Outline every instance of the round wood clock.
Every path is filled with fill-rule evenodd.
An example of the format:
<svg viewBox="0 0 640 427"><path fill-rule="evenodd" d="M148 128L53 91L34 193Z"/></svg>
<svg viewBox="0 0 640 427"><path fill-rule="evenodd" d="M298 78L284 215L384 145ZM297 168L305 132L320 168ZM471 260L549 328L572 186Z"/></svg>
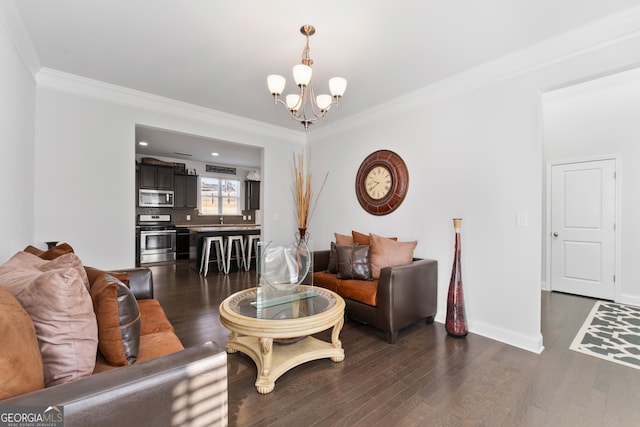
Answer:
<svg viewBox="0 0 640 427"><path fill-rule="evenodd" d="M362 207L368 212L374 215L386 215L397 209L403 201L407 193L409 181L408 170L402 158L394 152L387 150L379 150L367 156L361 165L357 173L355 186L357 199Z"/></svg>

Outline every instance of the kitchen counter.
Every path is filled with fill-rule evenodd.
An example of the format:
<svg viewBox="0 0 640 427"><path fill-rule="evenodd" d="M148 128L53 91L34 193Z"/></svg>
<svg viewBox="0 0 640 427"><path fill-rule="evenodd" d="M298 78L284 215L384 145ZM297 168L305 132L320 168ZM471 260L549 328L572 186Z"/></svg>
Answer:
<svg viewBox="0 0 640 427"><path fill-rule="evenodd" d="M262 226L258 225L215 225L211 226L194 226L188 227L191 232L197 232L202 233L230 231L260 230Z"/></svg>
<svg viewBox="0 0 640 427"><path fill-rule="evenodd" d="M200 271L200 267L202 252L202 247L204 238L211 236L248 235L261 235L261 225L257 224L216 224L214 225L189 225L191 226L176 225L176 227L188 228L190 245L189 252L189 263L191 267L197 271Z"/></svg>

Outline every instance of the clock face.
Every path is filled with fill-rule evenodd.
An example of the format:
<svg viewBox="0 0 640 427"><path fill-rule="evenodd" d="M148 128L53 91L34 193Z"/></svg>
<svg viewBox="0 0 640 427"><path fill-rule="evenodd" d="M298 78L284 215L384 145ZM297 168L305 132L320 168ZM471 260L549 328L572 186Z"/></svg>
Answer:
<svg viewBox="0 0 640 427"><path fill-rule="evenodd" d="M356 178L356 196L361 206L368 212L374 215L386 215L397 209L405 198L408 188L408 172L404 161L394 152L387 150L379 150L367 156L360 166Z"/></svg>
<svg viewBox="0 0 640 427"><path fill-rule="evenodd" d="M390 192L392 183L391 174L388 168L383 165L378 165L371 169L365 179L366 190L367 194L373 199L378 200L383 198Z"/></svg>

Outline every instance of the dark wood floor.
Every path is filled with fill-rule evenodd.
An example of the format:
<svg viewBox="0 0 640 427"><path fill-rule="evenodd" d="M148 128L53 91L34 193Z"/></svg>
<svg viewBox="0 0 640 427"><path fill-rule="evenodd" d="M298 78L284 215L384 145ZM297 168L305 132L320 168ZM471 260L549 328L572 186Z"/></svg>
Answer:
<svg viewBox="0 0 640 427"><path fill-rule="evenodd" d="M229 424L235 426L580 426L637 426L640 422L640 371L571 351L568 347L593 305L595 300L562 294L542 292L542 327L545 351L538 355L472 334L463 339L448 338L442 324L417 324L401 332L396 345L387 344L375 329L350 321L346 322L341 335L346 357L340 364L327 359L309 362L286 373L279 378L272 393L260 396L255 389L256 368L251 359L240 353L228 355ZM236 291L254 286L255 272L239 272L225 276L212 271L205 280L181 261L175 264L153 266L156 294L186 347L210 340L225 345L228 332L219 323L218 306L225 297Z"/></svg>

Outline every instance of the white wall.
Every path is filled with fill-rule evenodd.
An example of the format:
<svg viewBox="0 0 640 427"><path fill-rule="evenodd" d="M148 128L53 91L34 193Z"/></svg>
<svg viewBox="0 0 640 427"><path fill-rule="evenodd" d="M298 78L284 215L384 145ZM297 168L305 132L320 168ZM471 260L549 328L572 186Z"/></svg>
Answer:
<svg viewBox="0 0 640 427"><path fill-rule="evenodd" d="M111 88L106 94L94 89L97 83L44 70L37 76L41 86L37 90L35 174L35 242L41 245L47 240L68 241L86 264L102 268L121 268L133 266L135 253L135 126L138 124L268 148L264 154L263 182L265 187L263 234L267 239L288 240L294 234L292 197L288 189L290 185L290 164L292 152L304 143L304 134L297 132L274 131L270 127L247 123L230 126L228 118L217 116L214 112L183 106L176 109L175 102L168 103L152 97L154 107L147 107L139 94L128 94L129 107L120 102L112 102L109 97L122 97L117 92L123 88ZM85 85L76 93L69 93L73 84Z"/></svg>
<svg viewBox="0 0 640 427"><path fill-rule="evenodd" d="M640 182L640 85L640 68L624 72L547 93L543 98L544 152L546 162L580 159L595 156L620 155L621 164L617 176L621 192L620 214L621 220L617 227L621 238L619 259L621 271L616 278L618 290L617 300L624 303L640 305L640 264L637 260L640 249L640 224L637 219L640 215L640 195L636 184Z"/></svg>
<svg viewBox="0 0 640 427"><path fill-rule="evenodd" d="M34 167L33 162L34 138L35 83L31 73L17 53L10 39L6 28L0 20L0 94L0 141L2 164L0 168L0 191L2 195L2 204L0 210L0 233L1 237L0 252L0 261L2 262L27 245L33 243L34 205L33 201L34 179ZM4 11L0 9L0 19Z"/></svg>
<svg viewBox="0 0 640 427"><path fill-rule="evenodd" d="M335 123L331 128L320 129L310 134L314 177L329 171L330 178L310 227L317 247L328 246L333 232L348 233L351 229L398 237L403 240L418 240L417 256L436 259L439 263L438 321L443 321L446 311L446 298L453 254L452 217L463 217L462 240L463 279L470 331L534 351L542 351L540 328L540 295L543 165L541 129L541 92L640 63L640 38L636 35L579 50L518 70L517 61L528 63L527 54L544 57L549 49L534 50L452 79L430 91L422 90L377 109L365 112L359 117ZM357 202L354 188L355 176L360 163L369 153L382 148L393 150L402 156L409 168L410 178L409 193L403 205L391 215L376 218L364 212ZM516 70L510 75L491 79L487 70L497 74L502 66ZM528 214L528 227L516 227L516 213Z"/></svg>

